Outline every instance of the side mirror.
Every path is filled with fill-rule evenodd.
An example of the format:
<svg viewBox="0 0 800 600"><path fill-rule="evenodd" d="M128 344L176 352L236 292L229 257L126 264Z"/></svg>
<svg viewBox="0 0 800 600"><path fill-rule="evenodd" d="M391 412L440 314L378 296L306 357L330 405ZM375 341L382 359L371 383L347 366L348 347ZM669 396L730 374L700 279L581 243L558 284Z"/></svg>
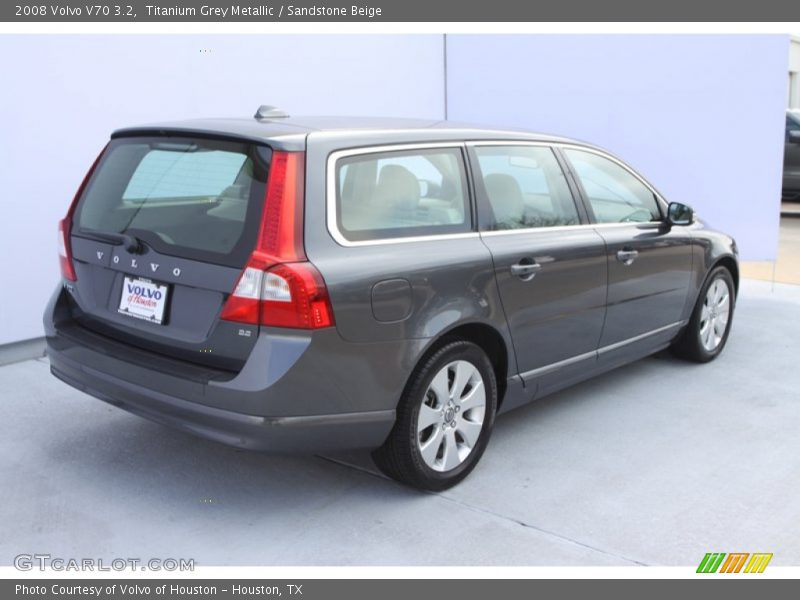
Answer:
<svg viewBox="0 0 800 600"><path fill-rule="evenodd" d="M790 130L788 133L788 141L789 143L800 144L800 130Z"/></svg>
<svg viewBox="0 0 800 600"><path fill-rule="evenodd" d="M671 202L668 207L667 214L667 224L672 225L683 226L692 224L694 221L693 209L686 205L675 202Z"/></svg>

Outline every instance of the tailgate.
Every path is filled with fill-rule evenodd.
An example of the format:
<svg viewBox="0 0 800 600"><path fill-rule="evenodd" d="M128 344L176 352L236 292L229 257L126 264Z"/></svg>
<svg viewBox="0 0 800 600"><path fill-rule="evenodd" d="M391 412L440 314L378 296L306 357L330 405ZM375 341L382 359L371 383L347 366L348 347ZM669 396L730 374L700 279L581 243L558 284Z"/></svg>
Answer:
<svg viewBox="0 0 800 600"><path fill-rule="evenodd" d="M236 370L245 362L257 338L257 326L219 320L219 315L226 298L234 288L257 237L271 152L267 147L241 141L171 136L137 136L112 140L100 160L77 204L70 238L77 281L68 285L73 302L73 315L78 323L100 334L165 355L225 369Z"/></svg>

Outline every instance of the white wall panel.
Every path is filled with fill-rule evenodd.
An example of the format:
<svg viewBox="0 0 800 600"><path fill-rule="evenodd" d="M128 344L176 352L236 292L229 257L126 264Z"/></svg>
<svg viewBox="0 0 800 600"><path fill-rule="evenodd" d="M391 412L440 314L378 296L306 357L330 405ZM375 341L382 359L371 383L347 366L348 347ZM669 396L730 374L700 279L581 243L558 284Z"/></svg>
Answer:
<svg viewBox="0 0 800 600"><path fill-rule="evenodd" d="M0 301L0 344L41 336L41 312L58 278L56 228L85 172L114 128L151 121L210 116L251 116L261 103L280 105L295 114L387 115L430 118L443 117L442 36L303 36L237 35L114 36L102 35L62 36L40 35L13 36L0 36L0 182L0 280L3 291Z"/></svg>
<svg viewBox="0 0 800 600"><path fill-rule="evenodd" d="M703 219L736 237L744 260L774 260L777 250L789 39L783 35L592 35L448 36L448 117L452 119L515 126L573 137L601 145L633 165L669 199L692 205Z"/></svg>

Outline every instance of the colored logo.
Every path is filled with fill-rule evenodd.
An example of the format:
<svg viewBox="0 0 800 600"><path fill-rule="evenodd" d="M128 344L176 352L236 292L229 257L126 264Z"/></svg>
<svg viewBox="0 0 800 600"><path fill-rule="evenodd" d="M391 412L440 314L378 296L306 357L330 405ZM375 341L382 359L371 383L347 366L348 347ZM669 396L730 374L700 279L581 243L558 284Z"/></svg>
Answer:
<svg viewBox="0 0 800 600"><path fill-rule="evenodd" d="M773 556L773 553L706 553L696 570L697 573L763 573Z"/></svg>

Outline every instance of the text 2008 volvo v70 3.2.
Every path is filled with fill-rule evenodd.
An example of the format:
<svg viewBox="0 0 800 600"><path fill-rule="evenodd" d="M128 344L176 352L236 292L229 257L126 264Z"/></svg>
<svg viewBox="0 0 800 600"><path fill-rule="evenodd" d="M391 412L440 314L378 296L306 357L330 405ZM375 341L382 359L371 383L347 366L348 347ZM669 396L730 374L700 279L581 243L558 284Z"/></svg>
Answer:
<svg viewBox="0 0 800 600"><path fill-rule="evenodd" d="M117 130L84 180L59 230L62 278L45 312L45 326L52 373L74 387L144 417L231 445L257 450L306 452L369 447L379 467L390 476L421 489L443 489L465 478L484 452L497 414L670 346L677 355L702 363L720 355L730 330L738 282L737 249L730 236L708 229L684 204L666 202L652 186L624 163L597 147L563 138L434 122L381 119L290 118L276 108L262 107L253 119L194 120Z"/></svg>

